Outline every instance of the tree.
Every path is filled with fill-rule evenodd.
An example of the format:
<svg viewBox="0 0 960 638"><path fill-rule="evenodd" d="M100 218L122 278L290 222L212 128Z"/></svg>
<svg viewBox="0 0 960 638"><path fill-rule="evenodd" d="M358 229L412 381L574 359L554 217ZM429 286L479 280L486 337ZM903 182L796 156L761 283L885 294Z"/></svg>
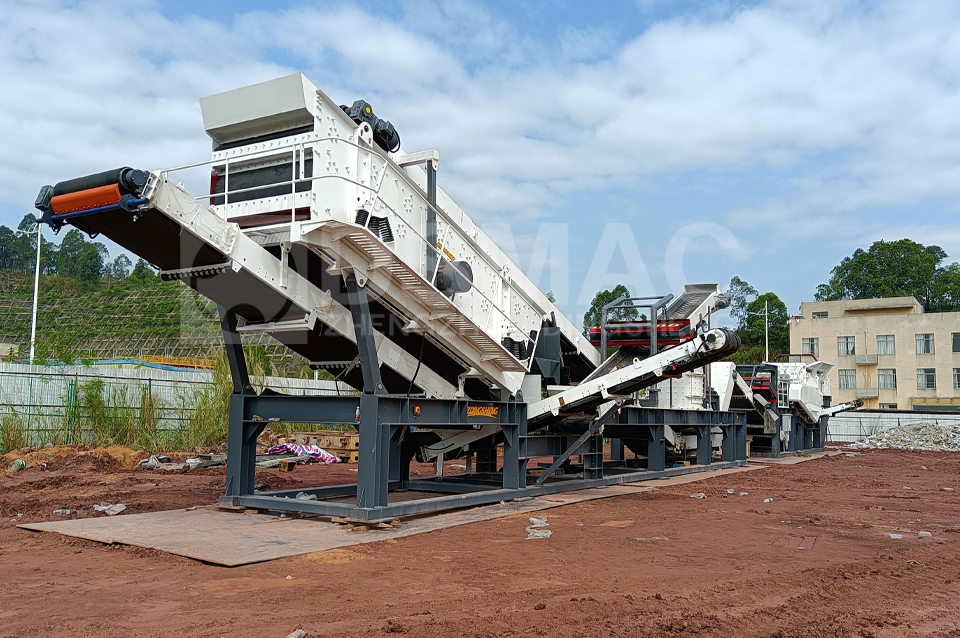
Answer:
<svg viewBox="0 0 960 638"><path fill-rule="evenodd" d="M731 280L728 289L731 299L729 315L736 323L737 330L742 330L745 325L747 308L748 304L757 298L758 294L757 290L748 283L735 275Z"/></svg>
<svg viewBox="0 0 960 638"><path fill-rule="evenodd" d="M18 270L26 272L32 272L35 266L36 252L36 219L32 214L26 214L19 224L17 230L22 232L15 231L4 226L0 228L0 267L5 269Z"/></svg>
<svg viewBox="0 0 960 638"><path fill-rule="evenodd" d="M160 279L159 277L145 260L139 259L129 276L132 281L143 283Z"/></svg>
<svg viewBox="0 0 960 638"><path fill-rule="evenodd" d="M937 245L925 246L909 239L888 242L881 240L873 243L868 250L857 249L852 256L844 258L831 272L831 280L818 286L815 296L817 301L913 296L930 312L936 312L960 310L960 265L954 263L946 266L942 265L948 254Z"/></svg>
<svg viewBox="0 0 960 638"><path fill-rule="evenodd" d="M744 344L749 347L763 347L765 343L765 303L769 318L769 344L771 359L777 354L784 354L789 353L789 326L790 316L784 303L774 292L768 292L758 296L745 307L744 327L737 332Z"/></svg>
<svg viewBox="0 0 960 638"><path fill-rule="evenodd" d="M595 327L600 325L603 306L621 297L631 297L630 293L626 286L619 284L612 290L599 291L594 297L590 307L583 317L583 326L584 334L588 335L590 327ZM638 318L638 311L634 308L618 308L610 311L607 316L607 320L629 320Z"/></svg>
<svg viewBox="0 0 960 638"><path fill-rule="evenodd" d="M928 311L935 312L948 312L960 309L960 264L955 262L939 270L931 286L932 303Z"/></svg>
<svg viewBox="0 0 960 638"><path fill-rule="evenodd" d="M132 263L126 255L122 254L115 258L112 262L105 267L105 275L109 278L119 281L127 278L130 273Z"/></svg>
<svg viewBox="0 0 960 638"><path fill-rule="evenodd" d="M77 229L72 229L65 234L57 254L57 269L59 274L68 277L73 277L79 280L79 288L88 290L94 287L104 274L104 260L110 255L103 243L87 241Z"/></svg>

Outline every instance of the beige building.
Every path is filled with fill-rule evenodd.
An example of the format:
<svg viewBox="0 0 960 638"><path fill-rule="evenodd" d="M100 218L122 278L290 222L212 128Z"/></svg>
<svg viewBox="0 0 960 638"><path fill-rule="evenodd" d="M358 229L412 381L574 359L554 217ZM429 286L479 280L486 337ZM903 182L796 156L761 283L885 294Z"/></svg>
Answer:
<svg viewBox="0 0 960 638"><path fill-rule="evenodd" d="M920 303L913 297L801 303L801 315L791 320L790 333L791 353L810 354L836 366L829 374L833 405L860 398L868 409L943 411L960 411L960 312L925 313Z"/></svg>

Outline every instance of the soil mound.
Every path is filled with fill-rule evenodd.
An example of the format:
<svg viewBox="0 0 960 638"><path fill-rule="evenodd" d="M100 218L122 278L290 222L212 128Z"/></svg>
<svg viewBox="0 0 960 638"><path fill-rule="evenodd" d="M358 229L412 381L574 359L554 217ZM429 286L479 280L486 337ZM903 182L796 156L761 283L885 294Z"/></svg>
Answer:
<svg viewBox="0 0 960 638"><path fill-rule="evenodd" d="M62 470L66 469L82 471L110 472L136 467L141 459L146 457L145 453L122 446L112 446L105 448L93 448L80 444L56 446L44 449L26 448L3 455L0 459L3 470L16 459L24 459L27 468L38 466L45 464L48 470Z"/></svg>

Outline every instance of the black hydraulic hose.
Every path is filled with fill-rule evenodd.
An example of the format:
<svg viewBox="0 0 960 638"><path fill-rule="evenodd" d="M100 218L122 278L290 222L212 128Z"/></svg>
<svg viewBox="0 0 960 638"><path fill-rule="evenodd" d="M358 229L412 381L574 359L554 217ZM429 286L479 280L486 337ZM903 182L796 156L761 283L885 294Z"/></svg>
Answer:
<svg viewBox="0 0 960 638"><path fill-rule="evenodd" d="M410 385L408 389L407 397L411 396L415 381L418 375L422 363L425 343L426 339L425 334L421 333L421 346L420 353L418 359L418 363L414 374L411 380Z"/></svg>

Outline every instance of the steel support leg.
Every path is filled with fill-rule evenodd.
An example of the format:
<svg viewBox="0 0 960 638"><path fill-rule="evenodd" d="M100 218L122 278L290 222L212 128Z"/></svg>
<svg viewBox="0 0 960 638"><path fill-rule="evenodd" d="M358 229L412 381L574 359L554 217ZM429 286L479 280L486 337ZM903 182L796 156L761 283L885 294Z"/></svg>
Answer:
<svg viewBox="0 0 960 638"><path fill-rule="evenodd" d="M723 428L723 438L721 446L722 454L722 460L728 462L742 460L746 460L746 426L742 424L733 424Z"/></svg>
<svg viewBox="0 0 960 638"><path fill-rule="evenodd" d="M245 397L255 395L251 385L240 336L237 332L237 318L235 313L222 306L218 306L222 332L233 383L233 392L230 399L229 409L227 474L225 496L253 495L255 487L256 440L265 427L266 422L248 420L245 408Z"/></svg>
<svg viewBox="0 0 960 638"><path fill-rule="evenodd" d="M504 489L518 489L525 486L526 475L525 468L521 474L520 469L520 450L521 440L519 434L519 427L515 425L505 425L502 426L505 439L504 444L503 467L502 477Z"/></svg>
<svg viewBox="0 0 960 638"><path fill-rule="evenodd" d="M345 279L350 307L353 320L363 381L363 394L386 395L381 379L379 363L376 349L375 334L371 317L367 293L364 288L360 287L354 274L347 274Z"/></svg>
<svg viewBox="0 0 960 638"><path fill-rule="evenodd" d="M665 468L666 456L665 445L664 428L663 424L649 424L647 427L649 431L649 438L647 450L647 454L648 462L647 469L651 471L663 471Z"/></svg>
<svg viewBox="0 0 960 638"><path fill-rule="evenodd" d="M526 487L527 462L527 438L526 403L514 402L512 396L506 410L501 411L500 420L504 438L503 475L503 489L520 489Z"/></svg>
<svg viewBox="0 0 960 638"><path fill-rule="evenodd" d="M600 435L590 436L584 445L586 446L586 453L582 455L583 461L583 478L587 480L603 478L603 437Z"/></svg>
<svg viewBox="0 0 960 638"><path fill-rule="evenodd" d="M696 461L697 465L710 465L712 458L711 425L696 425L697 448Z"/></svg>
<svg viewBox="0 0 960 638"><path fill-rule="evenodd" d="M391 463L391 457L397 465L396 477L399 477L399 452L392 449L393 445L390 428L381 421L379 411L379 399L386 394L381 378L374 332L366 290L359 285L355 275L351 273L345 276L345 280L354 326L363 381L363 389L360 400L359 445L360 443L357 486L357 508L371 508L387 506Z"/></svg>

